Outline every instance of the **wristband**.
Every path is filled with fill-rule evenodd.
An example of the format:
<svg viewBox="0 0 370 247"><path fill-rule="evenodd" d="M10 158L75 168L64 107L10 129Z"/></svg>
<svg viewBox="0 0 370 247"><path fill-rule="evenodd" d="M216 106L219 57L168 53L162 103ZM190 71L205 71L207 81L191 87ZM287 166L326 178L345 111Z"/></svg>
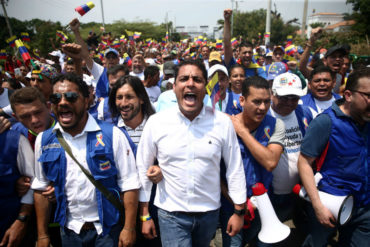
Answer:
<svg viewBox="0 0 370 247"><path fill-rule="evenodd" d="M39 240L48 239L50 237L46 235L47 236L40 237L36 240Z"/></svg>
<svg viewBox="0 0 370 247"><path fill-rule="evenodd" d="M140 219L143 223L144 222L148 221L152 219L152 217L148 214L149 215L141 216L140 215Z"/></svg>
<svg viewBox="0 0 370 247"><path fill-rule="evenodd" d="M125 228L124 226L123 230L125 230L131 232L135 231L135 228Z"/></svg>

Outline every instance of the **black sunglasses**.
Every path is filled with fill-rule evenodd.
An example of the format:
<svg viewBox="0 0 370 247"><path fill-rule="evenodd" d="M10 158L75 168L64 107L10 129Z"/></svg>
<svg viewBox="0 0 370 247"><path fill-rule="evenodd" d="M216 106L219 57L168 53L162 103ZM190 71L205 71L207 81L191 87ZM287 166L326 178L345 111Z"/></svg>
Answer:
<svg viewBox="0 0 370 247"><path fill-rule="evenodd" d="M76 102L79 96L79 94L75 92L67 92L65 93L55 93L50 96L50 102L54 104L58 104L61 101L62 97L63 95L67 101L71 103L72 103Z"/></svg>

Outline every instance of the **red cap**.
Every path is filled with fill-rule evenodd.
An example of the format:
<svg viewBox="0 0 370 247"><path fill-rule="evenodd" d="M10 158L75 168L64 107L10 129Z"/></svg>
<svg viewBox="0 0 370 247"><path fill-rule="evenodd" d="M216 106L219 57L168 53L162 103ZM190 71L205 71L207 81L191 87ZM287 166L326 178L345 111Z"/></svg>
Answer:
<svg viewBox="0 0 370 247"><path fill-rule="evenodd" d="M300 184L296 184L293 188L293 193L299 195L299 193L301 189L301 185Z"/></svg>
<svg viewBox="0 0 370 247"><path fill-rule="evenodd" d="M256 184L252 186L253 195L256 196L262 195L263 194L267 192L267 190L264 186L263 183L256 183Z"/></svg>

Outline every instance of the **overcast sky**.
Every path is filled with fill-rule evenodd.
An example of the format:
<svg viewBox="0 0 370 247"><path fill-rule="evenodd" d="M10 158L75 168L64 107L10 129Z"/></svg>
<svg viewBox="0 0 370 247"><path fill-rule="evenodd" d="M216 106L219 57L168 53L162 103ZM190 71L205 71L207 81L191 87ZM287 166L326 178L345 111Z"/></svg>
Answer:
<svg viewBox="0 0 370 247"><path fill-rule="evenodd" d="M124 19L129 22L143 20L147 20L159 24L165 22L166 13L169 19L177 26L195 26L208 25L211 31L217 24L217 20L223 18L223 10L226 8L231 8L231 0L103 0L105 23L111 23L115 21ZM29 20L35 18L46 20L59 21L63 24L67 24L72 18L77 16L73 8L88 2L90 0L9 0L7 7L7 12L10 17L14 17L23 20ZM313 9L317 12L329 12L340 13L351 12L353 6L345 4L346 0L309 0L308 9L308 15L312 14ZM302 20L304 0L272 0L272 10L275 2L277 10L281 13L284 20L289 20L295 18ZM236 2L240 11L249 11L262 8L267 8L267 0L245 0ZM102 17L100 0L91 0L96 4L94 8L80 19L81 22L102 22ZM234 2L234 8L236 7L235 0ZM2 7L0 13L3 14Z"/></svg>

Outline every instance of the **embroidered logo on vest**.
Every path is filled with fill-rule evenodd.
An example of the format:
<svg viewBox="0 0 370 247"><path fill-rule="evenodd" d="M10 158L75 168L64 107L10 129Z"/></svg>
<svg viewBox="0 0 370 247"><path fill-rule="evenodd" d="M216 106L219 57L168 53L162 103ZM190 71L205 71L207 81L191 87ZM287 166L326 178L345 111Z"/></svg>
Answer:
<svg viewBox="0 0 370 247"><path fill-rule="evenodd" d="M107 162L101 163L99 164L100 168L100 170L105 171L103 170L107 170L111 168L111 165L109 161L105 161Z"/></svg>
<svg viewBox="0 0 370 247"><path fill-rule="evenodd" d="M268 126L267 125L264 129L265 136L264 134L263 138L268 137L266 138L270 139L270 127Z"/></svg>
<svg viewBox="0 0 370 247"><path fill-rule="evenodd" d="M97 139L97 144L96 142L95 147L98 147L99 145L99 144L103 146L104 148L105 145L102 139L103 139L103 135L101 133L96 135Z"/></svg>
<svg viewBox="0 0 370 247"><path fill-rule="evenodd" d="M306 117L302 117L304 118L302 120L305 126L305 129L307 129L309 124L308 125L308 121Z"/></svg>
<svg viewBox="0 0 370 247"><path fill-rule="evenodd" d="M47 150L45 149L61 148L61 145L58 143L51 143L53 144L49 144L42 147L43 151Z"/></svg>

